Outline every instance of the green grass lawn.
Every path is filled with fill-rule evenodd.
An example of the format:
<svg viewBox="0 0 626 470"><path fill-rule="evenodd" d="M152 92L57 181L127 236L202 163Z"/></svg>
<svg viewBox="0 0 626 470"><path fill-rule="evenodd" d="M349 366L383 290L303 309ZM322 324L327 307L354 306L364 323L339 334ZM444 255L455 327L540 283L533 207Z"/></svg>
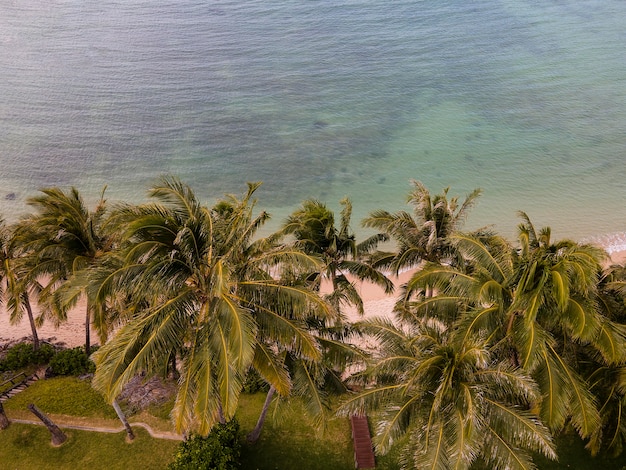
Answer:
<svg viewBox="0 0 626 470"><path fill-rule="evenodd" d="M58 377L56 378L37 381L24 391L16 395L5 403L6 413L16 412L22 417L26 412L32 417L35 417L27 411L27 404L33 403L45 413L66 415L80 417L111 419L117 419L117 415L111 406L107 404L102 396L92 388L90 382L73 377Z"/></svg>
<svg viewBox="0 0 626 470"><path fill-rule="evenodd" d="M306 421L302 405L297 399L292 401L276 415L268 416L259 442L252 446L244 444L242 451L242 470L264 470L287 469L309 470L324 469L354 469L354 463L349 422L347 418L332 418L323 434L318 433L314 427ZM254 427L265 398L265 394L243 395L237 417L244 435Z"/></svg>
<svg viewBox="0 0 626 470"><path fill-rule="evenodd" d="M134 427L136 438L131 444L125 442L125 432L111 434L63 429L69 440L60 447L55 448L50 445L50 434L44 426L12 423L7 430L0 431L0 468L25 470L36 469L85 469L94 470L138 468L165 469L173 457L178 441L154 439L142 428ZM8 400L3 406L10 419L27 419L37 421L36 417L25 408L32 402L62 426L61 421L83 425L87 424L122 427L113 408L105 402L102 396L92 389L89 382L72 377L60 377L52 379L38 381L27 389ZM165 422L166 426L171 427L165 420L153 418L157 421Z"/></svg>
<svg viewBox="0 0 626 470"><path fill-rule="evenodd" d="M137 438L132 444L125 443L125 433L107 434L66 429L69 440L62 446L54 449L50 444L50 435L45 427L12 423L8 429L0 432L0 468L25 470L50 468L61 469L89 468L89 470L138 468L163 469L172 461L177 441L152 439L142 428L135 427ZM273 470L294 469L299 470L354 469L353 450L348 418L332 418L324 433L320 433L307 421L301 402L294 399L284 406L270 412L259 442L252 446L244 444L242 451L242 470ZM34 403L53 418L68 420L76 425L88 423L121 426L114 411L91 386L89 382L70 377L63 377L39 381L6 402L4 406L9 418L36 419L25 407L30 403ZM540 470L558 470L567 469L588 470L600 468L604 470L626 470L626 455L618 459L604 459L592 458L579 440L572 436L558 438L560 461L555 463L537 457L536 462ZM242 439L254 427L265 398L264 393L242 396L237 417L241 425ZM156 430L173 430L168 415L173 402L151 408L130 419L146 422ZM389 455L377 458L377 470L399 470L398 453L392 449Z"/></svg>
<svg viewBox="0 0 626 470"><path fill-rule="evenodd" d="M557 437L556 441L559 458L558 462L549 461L541 456L535 457L535 463L540 470L564 470L568 469L585 470L621 470L626 469L626 453L617 458L599 457L592 457L588 451L584 448L584 444L575 434L568 434Z"/></svg>
<svg viewBox="0 0 626 470"><path fill-rule="evenodd" d="M3 444L0 448L0 460L2 467L23 469L38 468L88 468L92 470L103 468L165 468L173 458L176 442L151 439L142 429L135 428L138 438L131 444L126 444L124 433L110 434L65 430L70 440L59 448L51 448L49 432L43 426L31 426L14 423L0 434ZM346 418L337 418L330 421L325 432L321 434L305 419L302 404L297 400L292 400L277 413L272 413L268 418L259 442L253 446L244 445L242 452L242 470L297 469L303 470L324 469L352 469L354 464L349 422ZM81 424L86 423L120 425L114 411L97 392L92 389L89 382L70 377L61 377L37 382L5 403L5 409L10 418L36 419L25 407L30 403L34 403L53 418L62 417ZM264 401L265 394L242 395L237 417L242 428L242 439L254 427ZM169 405L154 408L137 416L156 428L171 427L167 418ZM106 455L113 456L114 464ZM95 465L91 461L103 462Z"/></svg>
<svg viewBox="0 0 626 470"><path fill-rule="evenodd" d="M79 469L99 470L132 469L165 469L172 458L177 442L153 439L142 429L135 428L136 438L132 443L125 443L125 433L109 434L72 430L63 430L69 439L61 446L57 448L51 446L49 433L46 427L13 423L6 430L0 431L0 468L25 470L36 469L74 470Z"/></svg>

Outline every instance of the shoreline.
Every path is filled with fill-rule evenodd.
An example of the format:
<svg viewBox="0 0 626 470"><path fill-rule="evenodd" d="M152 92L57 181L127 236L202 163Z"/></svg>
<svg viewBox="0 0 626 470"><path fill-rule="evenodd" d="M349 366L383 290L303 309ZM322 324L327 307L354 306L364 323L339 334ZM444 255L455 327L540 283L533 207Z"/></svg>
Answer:
<svg viewBox="0 0 626 470"><path fill-rule="evenodd" d="M364 302L364 315L360 316L353 307L346 309L345 314L349 321L355 321L378 316L391 316L399 287L409 280L414 270L402 272L399 276L389 276L396 287L396 293L388 295L378 286L365 282L356 282L355 284ZM85 336L84 320L86 303L82 301L68 313L68 320L57 328L50 322L46 322L42 327L38 328L39 340L55 343L62 343L68 347L76 347L84 344ZM31 336L30 325L25 314L20 323L16 325L10 325L8 314L3 304L0 308L0 346L10 342L18 341ZM609 252L610 260L606 265L617 264L624 264L626 260L626 250ZM99 344L97 333L91 328L91 335L92 345ZM322 293L329 288L322 286ZM36 306L35 316L38 312Z"/></svg>

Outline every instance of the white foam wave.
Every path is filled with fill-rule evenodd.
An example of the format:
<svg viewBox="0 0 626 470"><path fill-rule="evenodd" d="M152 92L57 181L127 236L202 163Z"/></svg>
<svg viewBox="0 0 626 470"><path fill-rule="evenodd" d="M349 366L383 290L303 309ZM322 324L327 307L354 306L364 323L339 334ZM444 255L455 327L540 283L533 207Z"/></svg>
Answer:
<svg viewBox="0 0 626 470"><path fill-rule="evenodd" d="M622 251L626 251L626 232L615 232L606 234L598 235L581 240L581 242L586 243L590 243L598 245L602 247L610 254Z"/></svg>

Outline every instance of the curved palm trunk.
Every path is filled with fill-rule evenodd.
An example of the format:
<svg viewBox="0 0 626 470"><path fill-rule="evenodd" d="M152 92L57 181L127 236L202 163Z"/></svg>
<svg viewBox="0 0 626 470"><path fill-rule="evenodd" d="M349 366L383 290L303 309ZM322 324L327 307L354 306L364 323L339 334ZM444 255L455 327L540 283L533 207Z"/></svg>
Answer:
<svg viewBox="0 0 626 470"><path fill-rule="evenodd" d="M276 390L272 385L269 390L260 415L256 425L254 429L248 434L246 438L248 443L253 444L257 442L260 436L269 407L274 394L275 394Z"/></svg>
<svg viewBox="0 0 626 470"><path fill-rule="evenodd" d="M113 400L112 405L115 410L118 417L124 426L127 436L127 441L133 441L135 437L132 429L126 417L116 400Z"/></svg>
<svg viewBox="0 0 626 470"><path fill-rule="evenodd" d="M516 314L512 313L509 318L507 322L506 336L509 336L511 333L513 328L513 324L515 319ZM515 367L519 367L520 365L519 356L518 352L516 348L513 348L512 355L512 359L515 366Z"/></svg>
<svg viewBox="0 0 626 470"><path fill-rule="evenodd" d="M60 430L56 424L52 421L40 410L33 404L29 404L28 409L40 419L48 429L51 434L51 441L53 446L60 446L67 440L67 436Z"/></svg>
<svg viewBox="0 0 626 470"><path fill-rule="evenodd" d="M434 288L431 286L427 286L424 294L425 298L433 298L434 296Z"/></svg>
<svg viewBox="0 0 626 470"><path fill-rule="evenodd" d="M38 351L40 344L37 331L33 312L31 304L29 298L28 294L26 292L22 294L22 300L25 307L31 328L33 339L33 350Z"/></svg>
<svg viewBox="0 0 626 470"><path fill-rule="evenodd" d="M174 352L173 352L170 357L169 365L168 378L172 379L173 380L178 380L180 376L180 373L178 372L177 365L176 353Z"/></svg>
<svg viewBox="0 0 626 470"><path fill-rule="evenodd" d="M226 422L226 420L223 412L223 408L220 399L220 403L218 405L218 419L220 424L225 424Z"/></svg>
<svg viewBox="0 0 626 470"><path fill-rule="evenodd" d="M85 329L85 351L88 357L90 354L90 322L91 324L90 309L89 302L87 302L86 310Z"/></svg>
<svg viewBox="0 0 626 470"><path fill-rule="evenodd" d="M4 430L8 427L10 423L5 413L2 402L0 402L0 430Z"/></svg>
<svg viewBox="0 0 626 470"><path fill-rule="evenodd" d="M336 269L333 268L331 271L330 275L333 289L333 291L336 291L338 288L337 276Z"/></svg>
<svg viewBox="0 0 626 470"><path fill-rule="evenodd" d="M338 293L339 286L337 278L337 272L335 268L333 267L330 271L330 277L332 288L332 294ZM335 309L339 312L340 310L340 301L335 299L333 295L331 303Z"/></svg>

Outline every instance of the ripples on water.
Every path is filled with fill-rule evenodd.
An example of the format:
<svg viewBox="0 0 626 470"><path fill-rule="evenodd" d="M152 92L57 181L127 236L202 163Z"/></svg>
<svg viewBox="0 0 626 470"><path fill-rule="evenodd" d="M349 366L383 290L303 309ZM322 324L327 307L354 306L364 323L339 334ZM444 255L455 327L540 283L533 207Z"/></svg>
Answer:
<svg viewBox="0 0 626 470"><path fill-rule="evenodd" d="M623 160L626 143L626 3L615 0L568 2L487 1L483 2L412 1L278 2L149 2L140 0L84 2L24 0L4 3L0 26L0 209L8 219L25 210L24 200L42 186L74 185L94 199L106 183L110 199L141 200L148 185L161 173L176 173L208 200L229 192L242 192L246 180L263 180L259 204L273 213L275 226L306 197L318 197L335 207L345 194L354 200L356 222L374 208L402 209L411 178L422 180L434 193L447 186L461 196L479 186L485 192L469 221L471 226L494 224L505 235L515 234L516 210L526 210L538 226L551 225L556 236L588 237L625 232L626 167Z"/></svg>

